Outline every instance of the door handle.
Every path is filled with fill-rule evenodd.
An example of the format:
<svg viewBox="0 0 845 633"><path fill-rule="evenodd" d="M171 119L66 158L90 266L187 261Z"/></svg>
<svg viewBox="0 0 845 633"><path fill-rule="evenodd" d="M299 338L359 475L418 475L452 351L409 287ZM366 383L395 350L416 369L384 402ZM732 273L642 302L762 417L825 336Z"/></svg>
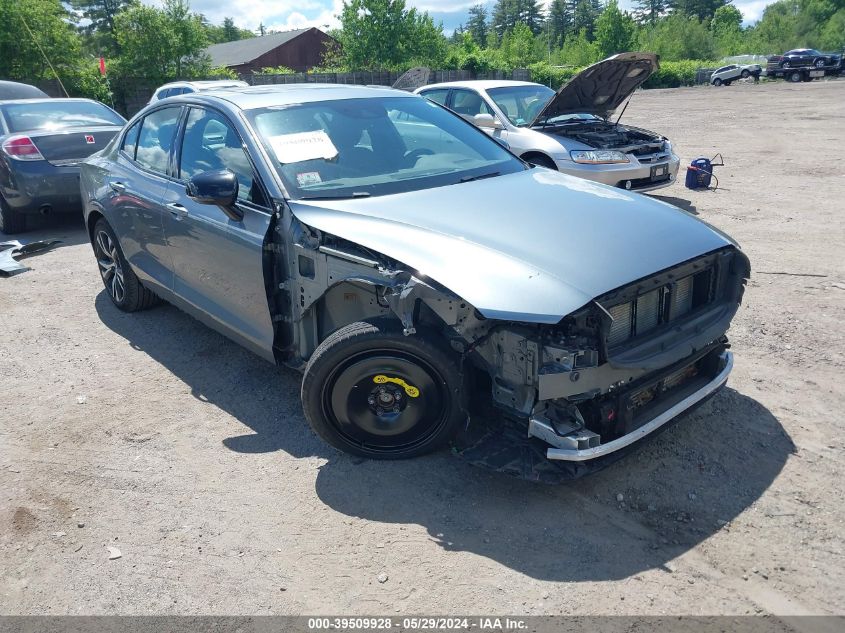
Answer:
<svg viewBox="0 0 845 633"><path fill-rule="evenodd" d="M126 190L126 186L124 183L117 181L110 181L109 185L111 189L117 192L123 192Z"/></svg>
<svg viewBox="0 0 845 633"><path fill-rule="evenodd" d="M187 208L182 205L178 203L169 203L165 206L167 206L170 212L175 218L180 219L188 216L188 212Z"/></svg>

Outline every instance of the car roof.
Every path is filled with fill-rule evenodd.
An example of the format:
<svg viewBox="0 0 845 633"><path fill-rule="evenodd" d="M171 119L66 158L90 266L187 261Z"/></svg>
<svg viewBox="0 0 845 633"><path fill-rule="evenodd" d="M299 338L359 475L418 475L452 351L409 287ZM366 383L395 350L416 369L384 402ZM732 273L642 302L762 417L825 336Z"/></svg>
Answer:
<svg viewBox="0 0 845 633"><path fill-rule="evenodd" d="M510 80L466 80L462 81L443 82L424 86L418 90L437 88L474 88L483 90L487 90L497 88L519 86L534 86L543 85L533 82Z"/></svg>
<svg viewBox="0 0 845 633"><path fill-rule="evenodd" d="M21 105L27 104L48 103L79 102L84 102L95 103L99 105L105 105L95 100L84 98L58 98L42 97L40 98L35 98L0 100L0 105L8 104Z"/></svg>
<svg viewBox="0 0 845 633"><path fill-rule="evenodd" d="M395 97L420 98L411 93L386 87L376 86L363 86L339 84L279 84L273 85L228 88L222 87L211 92L196 93L171 97L161 101L173 103L182 101L199 100L209 102L224 100L241 110L314 102L346 99Z"/></svg>
<svg viewBox="0 0 845 633"><path fill-rule="evenodd" d="M14 100L32 98L49 98L49 95L35 86L19 82L0 80L0 100Z"/></svg>
<svg viewBox="0 0 845 633"><path fill-rule="evenodd" d="M221 80L209 80L187 81L182 81L170 82L162 85L156 90L157 92L163 89L175 87L188 86L200 88L205 87L212 87L220 85L241 86L249 85L242 80L232 79L223 79Z"/></svg>

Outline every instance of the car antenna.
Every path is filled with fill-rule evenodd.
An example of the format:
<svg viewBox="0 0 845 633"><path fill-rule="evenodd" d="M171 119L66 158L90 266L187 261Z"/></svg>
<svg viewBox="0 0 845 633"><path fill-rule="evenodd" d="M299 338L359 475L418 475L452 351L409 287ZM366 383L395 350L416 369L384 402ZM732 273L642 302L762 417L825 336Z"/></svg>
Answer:
<svg viewBox="0 0 845 633"><path fill-rule="evenodd" d="M66 97L70 97L61 79L47 56L38 41L35 37L22 13L20 16L22 22L37 48L50 68L59 84Z"/></svg>

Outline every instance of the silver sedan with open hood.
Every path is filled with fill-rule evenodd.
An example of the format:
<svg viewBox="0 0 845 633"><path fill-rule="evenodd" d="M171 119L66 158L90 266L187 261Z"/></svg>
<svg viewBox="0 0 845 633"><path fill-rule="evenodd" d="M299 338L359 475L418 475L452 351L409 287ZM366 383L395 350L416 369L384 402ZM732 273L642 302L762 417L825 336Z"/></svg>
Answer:
<svg viewBox="0 0 845 633"><path fill-rule="evenodd" d="M478 463L492 455L497 468L514 472L501 458L510 449L553 465L596 464L656 430L724 385L732 364L725 333L738 308L749 269L748 260L730 238L675 207L633 193L528 165L457 115L425 99L389 88L288 84L168 98L141 111L106 149L86 161L81 172L86 221L98 269L113 304L129 313L167 300L269 361L303 371L301 394L305 414L316 433L340 450L371 458L405 458L425 453L449 441Z"/></svg>
<svg viewBox="0 0 845 633"><path fill-rule="evenodd" d="M659 67L657 56L652 53L631 52L618 54L588 67L555 92L540 84L506 80L464 81L435 84L419 88L416 92L451 109L493 136L506 142L513 151L531 163L624 189L645 192L669 186L676 180L680 159L673 153L670 141L658 133L619 124L622 112L613 120L612 115Z"/></svg>

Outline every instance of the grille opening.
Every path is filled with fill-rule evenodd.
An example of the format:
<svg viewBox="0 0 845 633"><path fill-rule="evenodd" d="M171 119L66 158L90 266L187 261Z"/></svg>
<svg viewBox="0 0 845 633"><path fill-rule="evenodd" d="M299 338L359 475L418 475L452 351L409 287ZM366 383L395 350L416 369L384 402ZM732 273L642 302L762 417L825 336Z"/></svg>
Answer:
<svg viewBox="0 0 845 633"><path fill-rule="evenodd" d="M673 321L710 302L713 297L713 287L714 270L710 268L687 276L659 288L647 292L630 301L609 307L608 312L613 318L607 338L608 346L612 348L632 338L640 336L657 329L661 324Z"/></svg>

